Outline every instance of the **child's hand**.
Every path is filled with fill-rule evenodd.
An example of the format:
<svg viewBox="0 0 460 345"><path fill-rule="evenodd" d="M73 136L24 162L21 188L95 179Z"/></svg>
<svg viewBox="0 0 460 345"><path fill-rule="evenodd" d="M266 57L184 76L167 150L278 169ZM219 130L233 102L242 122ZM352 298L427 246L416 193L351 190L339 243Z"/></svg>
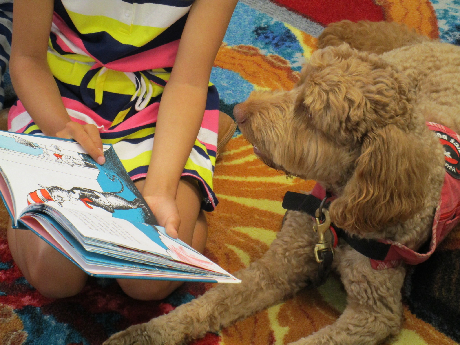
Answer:
<svg viewBox="0 0 460 345"><path fill-rule="evenodd" d="M174 238L178 238L178 231L180 223L180 218L178 210L176 203L175 198L166 196L144 196L144 198L148 204L159 224L159 225L164 227L168 235Z"/></svg>
<svg viewBox="0 0 460 345"><path fill-rule="evenodd" d="M83 125L73 121L68 121L64 129L56 133L56 136L60 138L73 139L77 141L82 147L97 163L101 165L105 163L105 158L103 153L103 149L102 142L98 128L92 124L87 124Z"/></svg>

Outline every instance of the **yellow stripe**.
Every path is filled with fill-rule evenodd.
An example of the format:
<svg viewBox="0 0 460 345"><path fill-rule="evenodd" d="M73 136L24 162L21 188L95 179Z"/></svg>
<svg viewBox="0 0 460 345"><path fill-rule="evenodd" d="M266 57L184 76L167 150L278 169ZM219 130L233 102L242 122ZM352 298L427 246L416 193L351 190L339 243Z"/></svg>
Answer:
<svg viewBox="0 0 460 345"><path fill-rule="evenodd" d="M91 66L81 63L68 61L50 53L48 55L48 61L52 74L61 81L70 85L80 86L82 80L86 73L90 70ZM98 81L98 74L88 83L88 87L92 89L96 89L96 87L102 88L101 91L105 91L127 95L133 95L136 90L135 86L127 76L122 72L111 70L107 70ZM96 92L96 97L98 96Z"/></svg>
<svg viewBox="0 0 460 345"><path fill-rule="evenodd" d="M149 150L141 153L135 157L128 159L122 160L123 165L128 172L140 166L144 166L149 165L151 156L151 150ZM194 163L189 157L185 165L185 169L190 170L196 171L201 178L206 181L207 184L212 188L213 184L212 179L213 174L211 170L202 167ZM107 140L104 140L104 144L108 142Z"/></svg>
<svg viewBox="0 0 460 345"><path fill-rule="evenodd" d="M141 47L163 32L166 28L149 27L137 25L128 25L111 18L103 16L90 16L68 11L69 16L79 32L83 34L89 34L101 32L106 32L116 40L123 44Z"/></svg>
<svg viewBox="0 0 460 345"><path fill-rule="evenodd" d="M196 171L203 180L205 180L208 185L212 188L213 185L212 180L212 173L210 170L197 165L189 158L186 163L185 168L185 169L192 170Z"/></svg>
<svg viewBox="0 0 460 345"><path fill-rule="evenodd" d="M163 69L154 69L150 71L157 76L159 78L165 81L169 81L170 75L171 74Z"/></svg>
<svg viewBox="0 0 460 345"><path fill-rule="evenodd" d="M298 42L302 48L304 55L305 58L309 59L311 56L313 52L314 48L311 47L306 44L305 43L302 37L303 34L302 31L286 23L283 24L296 36Z"/></svg>
<svg viewBox="0 0 460 345"><path fill-rule="evenodd" d="M127 171L130 171L141 166L148 165L149 165L151 154L151 150L147 150L149 151L145 151L137 156L130 159L124 160L121 161L123 165Z"/></svg>
<svg viewBox="0 0 460 345"><path fill-rule="evenodd" d="M195 143L196 146L200 148L204 151L208 151L207 150L206 146L202 143L200 141L196 140Z"/></svg>
<svg viewBox="0 0 460 345"><path fill-rule="evenodd" d="M96 90L96 102L100 105L102 102L102 91L126 95L133 95L136 90L135 86L127 76L122 72L111 70L107 70L101 75L99 72L88 84L89 88ZM87 64L69 61L59 57L49 52L48 56L48 60L52 73L61 81L70 85L79 86L86 73L90 70L91 66L87 65ZM153 89L152 97L155 97L159 95L163 92L163 87L152 82L143 75L143 78L146 83L150 83ZM170 74L163 71L159 71L158 77L166 81L170 78ZM72 55L70 58L74 59L77 55Z"/></svg>
<svg viewBox="0 0 460 345"><path fill-rule="evenodd" d="M137 139L146 137L154 133L154 128L145 128L140 130L139 130L128 136L119 138L107 139L103 139L103 143L106 144L115 144L120 141L124 139Z"/></svg>
<svg viewBox="0 0 460 345"><path fill-rule="evenodd" d="M48 53L47 57L50 68L53 75L63 82L75 86L79 86L82 79L87 72L91 67L85 64L76 62L74 63L65 60L53 54Z"/></svg>
<svg viewBox="0 0 460 345"><path fill-rule="evenodd" d="M95 88L95 102L100 105L102 104L103 97L103 93L106 79L107 79L108 71L104 71L103 74L100 70L100 72L96 74L95 78L93 78L95 85L94 90Z"/></svg>
<svg viewBox="0 0 460 345"><path fill-rule="evenodd" d="M136 90L135 86L127 76L122 72L111 70L106 70L103 74L99 84L98 80L100 77L100 72L94 77L91 80L88 84L88 88L99 90L99 92L106 91L114 93L122 94L127 95L133 95Z"/></svg>
<svg viewBox="0 0 460 345"><path fill-rule="evenodd" d="M246 267L250 265L251 259L250 255L248 255L248 253L234 245L226 244L226 247L233 251L240 260Z"/></svg>
<svg viewBox="0 0 460 345"><path fill-rule="evenodd" d="M39 130L41 129L35 124L33 125L26 129L28 130L24 131L25 134L30 134L32 131Z"/></svg>
<svg viewBox="0 0 460 345"><path fill-rule="evenodd" d="M230 195L218 194L217 197L224 200L228 200L239 204L244 206L257 208L258 209L275 213L281 215L285 214L286 210L282 208L282 204L278 201L276 201L265 199L260 199L246 198L231 196Z"/></svg>
<svg viewBox="0 0 460 345"><path fill-rule="evenodd" d="M288 334L290 330L290 326L283 326L285 323L280 324L280 320L285 320L282 316L282 309L284 305L280 303L269 308L267 310L268 317L270 321L270 328L274 333L274 337L276 340L275 345L281 345L285 343L285 338L287 334Z"/></svg>
<svg viewBox="0 0 460 345"><path fill-rule="evenodd" d="M234 227L233 226L232 231L236 231L246 235L254 239L264 243L268 246L274 241L277 235L277 232L270 230L262 228L252 227Z"/></svg>
<svg viewBox="0 0 460 345"><path fill-rule="evenodd" d="M416 331L405 329L403 329L396 339L390 344L395 345L402 345L406 344L417 345L427 345L427 343L423 338L422 336L416 333Z"/></svg>
<svg viewBox="0 0 460 345"><path fill-rule="evenodd" d="M123 111L119 112L113 121L111 125L114 126L115 126L122 122L127 114L130 110L132 108L129 108Z"/></svg>

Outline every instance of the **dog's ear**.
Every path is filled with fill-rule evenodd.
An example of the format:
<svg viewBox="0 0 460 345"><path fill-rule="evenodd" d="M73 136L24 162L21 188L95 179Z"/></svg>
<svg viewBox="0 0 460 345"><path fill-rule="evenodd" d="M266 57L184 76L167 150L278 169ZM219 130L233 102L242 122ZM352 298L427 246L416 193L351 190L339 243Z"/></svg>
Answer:
<svg viewBox="0 0 460 345"><path fill-rule="evenodd" d="M384 227L389 226L408 219L423 207L425 198L425 186L428 180L429 163L428 156L421 147L425 147L412 132L403 130L391 123L368 134L364 140L361 153L357 161L355 169L351 178L344 188L343 194L332 203L330 208L331 220L338 226L352 233L359 234L374 231L378 231Z"/></svg>
<svg viewBox="0 0 460 345"><path fill-rule="evenodd" d="M363 138L368 132L391 123L397 123L402 127L411 122L414 92L415 87L407 76L400 72L397 67L392 65L377 55L355 50L346 44L335 47L330 47L314 52L309 63L303 69L298 87L300 91L296 101L297 115L308 114L311 126L319 130L329 138L343 144L362 142Z"/></svg>

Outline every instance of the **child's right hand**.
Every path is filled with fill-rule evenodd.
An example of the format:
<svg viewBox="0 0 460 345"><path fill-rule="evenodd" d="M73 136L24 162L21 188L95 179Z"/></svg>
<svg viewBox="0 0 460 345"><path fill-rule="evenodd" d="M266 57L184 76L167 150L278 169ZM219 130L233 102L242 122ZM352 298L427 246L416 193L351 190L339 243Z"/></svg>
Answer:
<svg viewBox="0 0 460 345"><path fill-rule="evenodd" d="M143 192L143 196L152 211L160 226L164 227L168 235L174 238L178 238L178 230L181 222L175 198L171 196L165 195L152 195L144 193Z"/></svg>
<svg viewBox="0 0 460 345"><path fill-rule="evenodd" d="M97 163L101 165L105 163L105 159L103 151L103 147L102 142L98 128L92 124L82 124L72 121L66 123L64 128L56 133L56 137L67 139L73 139L77 141L82 147Z"/></svg>

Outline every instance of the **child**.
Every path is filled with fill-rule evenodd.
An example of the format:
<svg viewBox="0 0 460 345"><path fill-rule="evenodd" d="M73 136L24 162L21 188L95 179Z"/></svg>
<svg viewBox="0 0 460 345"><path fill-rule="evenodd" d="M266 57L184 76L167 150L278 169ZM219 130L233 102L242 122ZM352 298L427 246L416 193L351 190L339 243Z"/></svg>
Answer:
<svg viewBox="0 0 460 345"><path fill-rule="evenodd" d="M211 69L237 0L155 0L148 1L107 0L14 0L13 36L10 69L14 87L20 101L10 110L8 123L10 131L39 134L74 139L100 164L104 163L102 143L112 143L129 174L149 205L158 222L171 235L179 238L202 253L207 235L207 223L203 210L211 211L217 203L212 187L212 175L215 163L219 112L217 93L214 86L208 85ZM28 281L45 296L59 298L75 295L84 287L87 275L30 231L16 230L9 228L8 241L14 260ZM142 300L163 299L179 286L181 282L127 279L119 279L118 283L127 295Z"/></svg>

